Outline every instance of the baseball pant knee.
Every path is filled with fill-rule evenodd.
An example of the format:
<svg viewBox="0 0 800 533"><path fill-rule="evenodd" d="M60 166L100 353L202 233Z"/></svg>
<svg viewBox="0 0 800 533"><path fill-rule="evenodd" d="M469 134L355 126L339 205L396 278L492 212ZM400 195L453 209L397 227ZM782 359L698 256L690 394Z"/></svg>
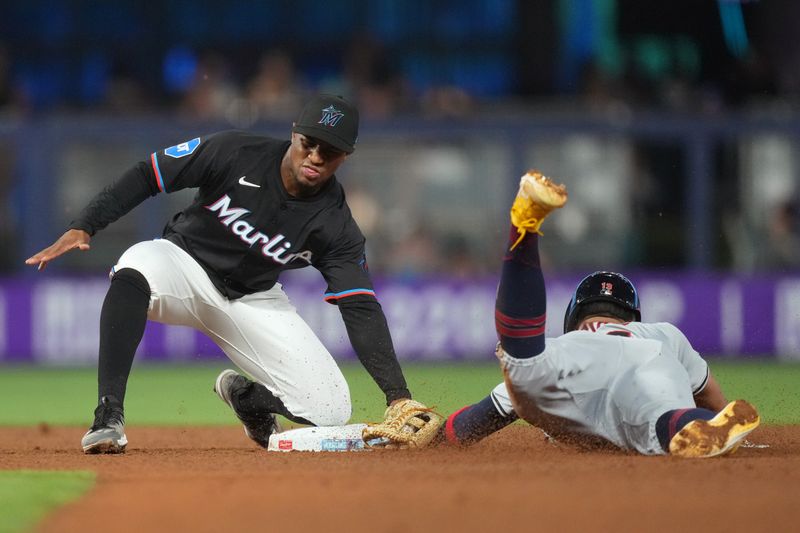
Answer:
<svg viewBox="0 0 800 533"><path fill-rule="evenodd" d="M122 282L128 284L141 293L147 296L149 300L151 293L150 286L146 278L138 270L131 268L122 268L112 274L112 283L117 282Z"/></svg>
<svg viewBox="0 0 800 533"><path fill-rule="evenodd" d="M334 426L345 425L350 419L352 415L352 409L349 394L326 399L319 402L308 410L308 414L303 416L316 426Z"/></svg>

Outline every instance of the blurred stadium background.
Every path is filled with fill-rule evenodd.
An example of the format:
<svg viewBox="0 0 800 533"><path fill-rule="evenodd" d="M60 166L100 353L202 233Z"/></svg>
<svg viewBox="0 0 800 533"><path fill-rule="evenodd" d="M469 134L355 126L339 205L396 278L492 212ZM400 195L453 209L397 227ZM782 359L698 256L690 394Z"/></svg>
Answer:
<svg viewBox="0 0 800 533"><path fill-rule="evenodd" d="M569 291L585 273L599 269L624 270L641 287L645 319L676 322L702 352L719 357L800 360L800 39L800 4L789 0L674 0L668 3L627 0L336 0L256 1L164 0L156 5L128 0L0 1L0 363L91 365L96 360L97 324L109 267L129 244L158 236L165 221L186 202L191 192L153 198L95 237L90 253L72 253L40 273L23 265L24 259L52 242L96 191L153 151L218 129L245 128L284 138L303 98L317 91L340 93L359 104L363 120L358 150L340 172L351 206L368 240L368 257L401 359L491 361L494 343L493 304L496 276L508 226L507 212L520 174L533 166L569 186L571 203L547 224L542 244L549 290L549 334L558 334ZM303 315L340 359L352 358L337 311L320 300L323 287L315 271L292 273L283 283ZM187 361L222 359L216 348L192 332L150 324L138 360Z"/></svg>

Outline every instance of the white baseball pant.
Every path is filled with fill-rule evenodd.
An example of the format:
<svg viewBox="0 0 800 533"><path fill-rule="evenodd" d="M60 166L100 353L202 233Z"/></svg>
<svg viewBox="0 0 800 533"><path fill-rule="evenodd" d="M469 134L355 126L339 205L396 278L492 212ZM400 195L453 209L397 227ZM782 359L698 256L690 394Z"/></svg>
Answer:
<svg viewBox="0 0 800 533"><path fill-rule="evenodd" d="M234 364L256 381L262 384L281 400L291 413L320 426L345 425L351 417L351 404L349 387L334 359L304 320L299 316L279 283L269 290L248 295L236 300L229 300L216 289L203 269L188 253L168 240L159 239L135 244L122 254L113 271L131 267L141 273L149 283L151 292L148 319L166 324L188 326L204 332L217 344Z"/></svg>

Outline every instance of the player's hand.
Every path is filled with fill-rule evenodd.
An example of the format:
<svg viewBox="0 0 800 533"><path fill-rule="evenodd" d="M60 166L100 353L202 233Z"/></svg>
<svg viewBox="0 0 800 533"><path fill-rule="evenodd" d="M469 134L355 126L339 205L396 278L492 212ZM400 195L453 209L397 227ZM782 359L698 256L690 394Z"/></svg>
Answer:
<svg viewBox="0 0 800 533"><path fill-rule="evenodd" d="M48 262L58 257L71 250L75 249L86 251L90 249L89 242L91 238L87 232L77 229L71 229L66 232L53 244L47 248L32 256L24 262L28 265L38 265L38 270L43 270L46 266Z"/></svg>

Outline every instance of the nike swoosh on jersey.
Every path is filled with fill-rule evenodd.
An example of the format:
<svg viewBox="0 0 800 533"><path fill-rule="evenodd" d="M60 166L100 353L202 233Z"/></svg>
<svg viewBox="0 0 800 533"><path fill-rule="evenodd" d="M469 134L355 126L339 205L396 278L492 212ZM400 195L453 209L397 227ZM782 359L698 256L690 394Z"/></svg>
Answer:
<svg viewBox="0 0 800 533"><path fill-rule="evenodd" d="M260 188L260 185L253 183L249 182L246 180L246 176L242 176L239 180L239 184L251 187Z"/></svg>

